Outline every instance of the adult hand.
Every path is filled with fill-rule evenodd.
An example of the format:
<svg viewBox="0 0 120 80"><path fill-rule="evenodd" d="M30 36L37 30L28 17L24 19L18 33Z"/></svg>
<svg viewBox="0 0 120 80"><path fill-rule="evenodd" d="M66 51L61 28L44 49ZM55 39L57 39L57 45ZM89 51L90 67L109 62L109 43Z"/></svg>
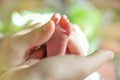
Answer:
<svg viewBox="0 0 120 80"><path fill-rule="evenodd" d="M56 23L59 22L57 21L62 22L58 24L66 24L63 22L65 22L69 23L68 19L64 16L61 17L59 14L54 14L51 20L48 21L45 25L41 25L40 23L35 24L28 28L26 28L18 32L8 36L6 36L0 40L0 73L3 72L7 71L9 69L13 68L22 64L27 61L25 60L28 59L29 55L28 53L32 53L28 51L30 51L35 47L39 45L40 46L44 44L54 35ZM68 44L65 45L68 46L70 53L78 54L82 53L83 55L85 50L86 51L88 49L87 40L85 39L85 35L80 30L78 26L72 26L72 32L70 36L71 37L67 37L68 39ZM41 57L39 56L43 56L44 51L41 47L42 50L37 50L40 52L34 52L35 55ZM63 45L61 46L65 49L67 48ZM85 43L83 46L82 43ZM67 38L65 37L67 36L63 36L63 37ZM66 39L66 43L67 43L67 39ZM53 43L49 46L53 45ZM59 52L61 55L60 51ZM56 28L58 28L57 26ZM34 57L33 55L32 57ZM68 31L69 33L69 30Z"/></svg>
<svg viewBox="0 0 120 80"><path fill-rule="evenodd" d="M40 61L39 61L35 64L31 66L26 65L17 67L18 68L14 68L8 71L1 76L0 80L82 80L86 78L89 74L93 72L97 69L107 61L113 58L113 53L110 51L104 50L100 50L102 51L98 51L94 52L94 54L90 56L86 57L82 57L79 55L74 55L58 56L50 57L43 59Z"/></svg>
<svg viewBox="0 0 120 80"><path fill-rule="evenodd" d="M21 65L24 61L25 63L26 59L30 56L26 53L29 53L26 51L28 51L32 48L38 45L41 45L48 41L52 35L55 29L55 25L53 21L51 19L50 21L46 23L47 24L41 26L39 23L38 23L34 25L33 26L33 27L22 30L14 34L7 36L6 36L0 40L0 72L2 72L7 71L7 70L15 67Z"/></svg>
<svg viewBox="0 0 120 80"><path fill-rule="evenodd" d="M30 55L25 53L29 53L30 49L35 47L39 45L40 46L44 44L49 41L54 34L55 30L55 24L56 26L55 19L56 20L54 16L54 18L44 25L41 26L40 24L33 25L33 27L29 28L28 28L17 33L3 38L2 40L1 38L1 43L0 47L1 51L0 58L0 71L7 71L2 75L1 80L16 80L16 78L13 79L13 76L16 75L17 75L18 77L19 73L25 74L25 73L30 71L29 68L30 70L32 65L33 66L32 71L33 71L32 73L33 77L35 75L33 74L35 69L42 69L42 68L36 68L36 66L42 67L39 65L45 65L40 62L47 64L45 69L43 67L43 73L44 72L49 74L49 72L45 71L44 70L46 69L50 69L50 73L52 73L53 68L56 69L58 68L52 66L53 63L53 65L58 62L59 65L59 61L61 61L60 63L64 62L60 65L66 68L65 64L67 63L66 61L72 60L72 61L76 63L77 59L73 58L75 57L70 57L69 59L69 56L76 56L74 55L69 55L68 58L67 60L67 56L61 56L50 58L39 61L40 60L33 59L27 60L27 64L26 62L25 64L27 58L30 57L28 56ZM69 40L68 40L68 44L64 44L68 46L70 53L75 54L82 54L86 53L84 52L88 47L85 46L87 45L82 45L81 43L85 43L86 44L87 42L85 39L84 35L81 34L77 35L77 33L81 33L82 32L78 31L80 29L76 29L79 27L73 27L72 29L72 33L70 36ZM31 79L34 78L29 76L31 75L27 74L23 77L21 76L20 80L27 80L28 77L29 78ZM37 53L37 56L43 56L44 50L40 50L38 55L38 53L39 52L34 52L35 55ZM80 56L82 55L78 55L78 57L80 57L81 62L79 63L82 63L82 61L87 61L85 57L84 56L82 60ZM100 66L102 63L103 62L107 61L105 59L104 61L104 56L102 57L103 61L100 63L96 65ZM63 20L67 21L65 17L63 16L60 21L63 19ZM35 72L37 74L40 76L42 75L37 72L40 72L41 74L41 71ZM77 39L79 39L80 40L77 45ZM92 70L93 72L92 66L90 69L92 73ZM63 44L64 49L66 49L66 48ZM23 67L27 65L29 67ZM82 69L82 65L79 66L81 66L80 69ZM49 76L46 76L46 78L49 78ZM46 62L46 60L49 61L51 62ZM49 63L51 67L49 68ZM88 66L88 64L84 64L87 66ZM95 69L98 67L93 67ZM16 68L14 67L19 66ZM67 40L67 39L65 40L66 42ZM108 57L105 58L108 59ZM30 63L33 62L33 64ZM75 68L74 65L73 68ZM88 73L90 73L89 70ZM85 74L86 76L88 75L86 74ZM53 74L52 78L54 76ZM62 36L65 37L67 36ZM83 71L85 70L84 68ZM45 76L44 73L43 75ZM61 22L60 24L62 24ZM62 54L61 52L60 54ZM33 55L32 57L34 57ZM70 65L69 63L68 65ZM17 73L18 71L18 75ZM81 35L83 36L80 36ZM79 44L81 45L78 45ZM57 59L58 57L58 60ZM100 60L101 62L101 59ZM65 63L64 61L65 60ZM35 64L36 63L38 64Z"/></svg>

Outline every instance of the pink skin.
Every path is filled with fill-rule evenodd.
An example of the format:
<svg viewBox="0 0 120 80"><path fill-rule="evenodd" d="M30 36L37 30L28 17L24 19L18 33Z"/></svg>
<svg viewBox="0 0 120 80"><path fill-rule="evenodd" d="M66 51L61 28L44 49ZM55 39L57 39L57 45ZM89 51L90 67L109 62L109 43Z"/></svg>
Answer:
<svg viewBox="0 0 120 80"><path fill-rule="evenodd" d="M35 49L32 51L30 56L29 59L32 58L40 59L44 57L45 55L45 47L43 46L40 48L35 50Z"/></svg>
<svg viewBox="0 0 120 80"><path fill-rule="evenodd" d="M70 36L71 32L71 27L69 21L65 15L63 15L60 19L59 21L59 17L56 16L59 14L55 14L52 18L52 19L55 23L56 24L55 33L54 31L53 35L47 43L46 46L47 44L47 57L50 56L61 55L65 55L68 41L68 37Z"/></svg>
<svg viewBox="0 0 120 80"><path fill-rule="evenodd" d="M65 55L67 48L68 39L70 35L72 30L71 31L71 27L69 21L65 15L62 16L62 17L58 14L54 14L51 20L53 20L55 24L56 28L55 26L55 30L52 36L48 41L46 44L43 44L46 46L42 47L38 48L40 49L34 50L36 48L31 49L32 53L31 51L30 54L29 59L33 58L40 59L44 57L46 57L58 55Z"/></svg>

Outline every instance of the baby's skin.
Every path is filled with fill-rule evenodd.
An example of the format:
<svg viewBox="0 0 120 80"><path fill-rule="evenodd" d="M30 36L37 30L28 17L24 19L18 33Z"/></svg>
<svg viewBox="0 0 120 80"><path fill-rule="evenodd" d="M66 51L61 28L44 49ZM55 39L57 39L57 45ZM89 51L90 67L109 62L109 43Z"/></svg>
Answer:
<svg viewBox="0 0 120 80"><path fill-rule="evenodd" d="M59 20L59 16L58 19L54 19L58 17L54 17L58 15L54 15L52 19L55 23L56 21L56 24L55 31L53 35L47 43L47 56L63 55L65 54L67 47L68 39L71 33L71 26L69 22L69 21L65 15L63 15Z"/></svg>
<svg viewBox="0 0 120 80"><path fill-rule="evenodd" d="M84 56L86 55L86 52L88 48L88 44L86 39L84 35L80 29L79 26L75 25L71 25L71 22L70 24L69 20L66 15L62 15L61 17L61 15L56 13L56 14L53 15L51 19L55 24L55 28L54 32L51 37L46 43L39 47L36 48L38 49L33 48L33 52L32 50L29 56L29 59L41 59L46 57L59 55L72 54L78 54Z"/></svg>
<svg viewBox="0 0 120 80"><path fill-rule="evenodd" d="M43 61L43 58L49 57L53 56L62 55L62 56L68 53L73 54L80 54L78 55L84 54L84 51L87 51L88 47L88 45L85 45L87 42L84 36L79 29L79 26L75 26L71 25L68 19L65 15L60 16L59 14L54 14L50 20L45 24L43 25L39 24L39 23L27 28L20 31L14 34L9 36L9 37L7 36L0 41L1 43L0 47L1 51L0 56L0 72L1 74L16 67L23 66L25 65L30 66L40 61L41 63L41 58ZM19 32L23 31L22 32L22 33ZM27 32L24 31L26 30Z"/></svg>
<svg viewBox="0 0 120 80"><path fill-rule="evenodd" d="M32 26L32 29L28 28L26 33L23 29L22 33L19 32L12 35L6 37L1 40L0 51L0 71L1 75L0 76L0 80L49 80L82 80L92 72L99 67L105 62L108 60L113 58L113 53L112 53L108 51L96 51L94 55L86 57L80 57L85 54L88 48L87 40L79 28L79 26L73 25L71 26L69 21L65 15L61 16L58 14L56 14L52 16L52 18L47 23L43 25L37 24ZM73 54L79 54L77 55L64 55L68 53ZM57 55L63 55L61 56L55 56ZM91 64L92 66L88 65Z"/></svg>
<svg viewBox="0 0 120 80"><path fill-rule="evenodd" d="M65 55L65 54L67 50L67 46L69 37L71 33L71 25L67 17L68 16L62 15L64 16L60 16L59 14L54 14L51 19L53 22L54 20L55 26L55 30L52 36L47 42L45 45L47 47L42 48L44 47L39 47L41 48L32 53L33 54L29 57L34 58L43 58L43 56L46 57L60 55ZM47 49L44 49L45 48Z"/></svg>

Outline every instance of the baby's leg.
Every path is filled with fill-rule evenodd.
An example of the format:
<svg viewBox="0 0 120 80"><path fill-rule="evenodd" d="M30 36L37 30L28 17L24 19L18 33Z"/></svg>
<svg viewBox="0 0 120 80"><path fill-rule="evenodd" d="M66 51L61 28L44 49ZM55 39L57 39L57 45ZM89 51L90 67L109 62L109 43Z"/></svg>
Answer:
<svg viewBox="0 0 120 80"><path fill-rule="evenodd" d="M63 15L60 19L59 15L58 18L56 13L52 18L52 20L56 23L55 32L54 31L53 35L47 43L46 47L47 45L47 56L64 55L65 55L66 50L69 36L71 32L71 27L69 21L65 15Z"/></svg>

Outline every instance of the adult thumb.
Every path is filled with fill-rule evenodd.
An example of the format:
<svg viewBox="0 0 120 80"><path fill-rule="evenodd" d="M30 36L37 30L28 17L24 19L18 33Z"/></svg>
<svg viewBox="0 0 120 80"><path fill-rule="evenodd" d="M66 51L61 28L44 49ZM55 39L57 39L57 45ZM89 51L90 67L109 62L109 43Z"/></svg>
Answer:
<svg viewBox="0 0 120 80"><path fill-rule="evenodd" d="M80 77L83 78L83 79L89 76L92 73L101 67L101 66L103 66L103 64L112 59L113 59L114 56L114 53L112 51L108 51L108 50L99 50L94 52L94 54L90 55L83 59L83 61L84 63L82 63L83 66L80 67L83 67L81 69L82 69L81 72L83 72L83 76ZM82 71L83 70L83 71Z"/></svg>
<svg viewBox="0 0 120 80"><path fill-rule="evenodd" d="M51 19L50 21L43 25L38 25L40 24L36 25L35 25L37 27L34 27L34 25L32 26L35 28L33 29L29 29L25 30L28 32L24 32L24 31L20 33L21 32L19 32L14 35L13 36L11 42L13 43L11 43L13 46L14 47L17 49L20 49L20 51L25 51L30 48L34 47L38 45L41 45L48 41L54 32L55 28L55 24Z"/></svg>
<svg viewBox="0 0 120 80"><path fill-rule="evenodd" d="M96 70L101 67L104 63L112 59L114 56L113 52L106 50L100 50L95 52L93 52L95 53L91 55L86 57L82 57L81 55L74 55L58 56L52 57L41 60L41 62L37 64L32 67L33 68L35 66L36 66L41 69L40 71L45 73L43 74L49 75L46 77L50 78L54 78L51 80L83 80Z"/></svg>

